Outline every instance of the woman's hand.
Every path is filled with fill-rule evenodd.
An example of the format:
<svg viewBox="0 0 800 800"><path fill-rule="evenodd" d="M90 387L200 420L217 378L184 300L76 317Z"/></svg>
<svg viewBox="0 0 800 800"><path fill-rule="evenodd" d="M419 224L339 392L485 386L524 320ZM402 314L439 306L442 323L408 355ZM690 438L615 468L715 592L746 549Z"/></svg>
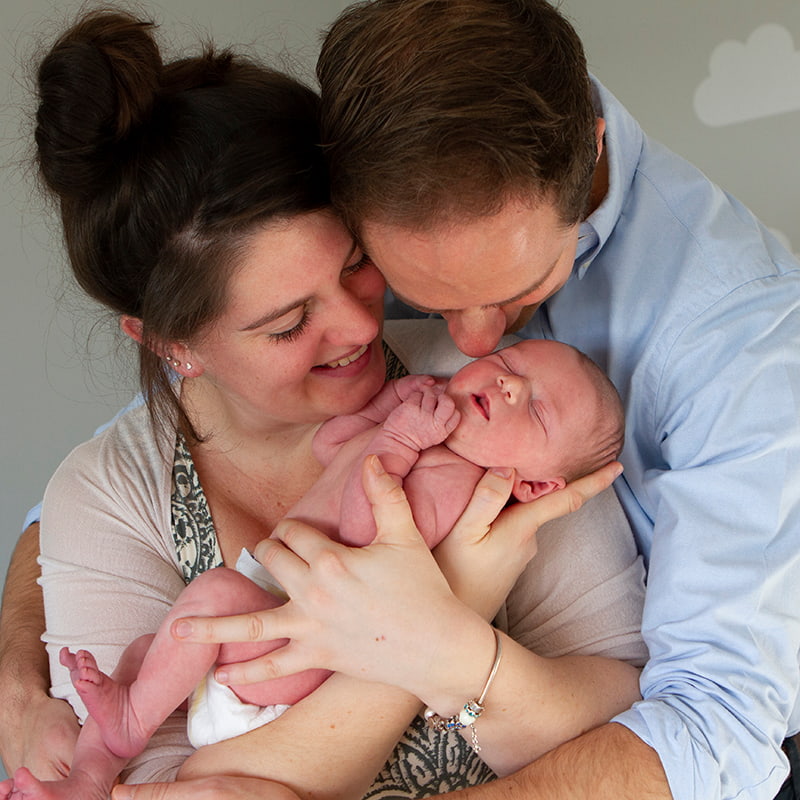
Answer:
<svg viewBox="0 0 800 800"><path fill-rule="evenodd" d="M253 641L289 637L289 644L255 661L228 665L216 675L224 683L250 683L321 666L365 680L389 684L406 690L429 704L443 686L460 692L459 682L451 680L450 672L454 658L466 660L463 679L469 692L485 678L494 649L493 634L484 621L455 597L416 528L402 488L385 472L375 456L365 460L364 487L374 511L378 533L373 543L363 548L350 548L334 542L308 526L292 520L282 521L272 538L259 544L255 555L284 587L291 599L281 608L233 617L176 621L172 633L188 641Z"/></svg>
<svg viewBox="0 0 800 800"><path fill-rule="evenodd" d="M511 492L514 476L512 470L490 469L478 484L470 502L451 532L434 550L434 555L453 592L459 599L486 619L492 619L525 567L537 552L536 534L542 525L579 509L583 504L609 487L622 471L620 462L612 462L600 469L569 484L562 489L525 504L517 504L503 510Z"/></svg>
<svg viewBox="0 0 800 800"><path fill-rule="evenodd" d="M378 533L372 545L353 549L334 542L307 525L291 520L282 521L272 539L260 542L255 554L293 598L280 608L227 618L178 620L172 628L177 638L197 642L253 641L288 638L290 644L253 661L228 665L216 673L222 683L251 683L321 666L362 679L399 686L433 707L445 708L450 698L471 696L484 680L490 666L494 643L489 625L455 596L418 532L403 491L382 469L376 457L365 460L364 485L375 515ZM455 587L489 619L535 551L535 534L541 524L575 509L614 480L619 468L612 465L526 507L509 508L502 523L491 524L510 493L513 476L499 471L489 471L455 529L458 546L440 553ZM456 551L462 548L468 551L462 558Z"/></svg>
<svg viewBox="0 0 800 800"><path fill-rule="evenodd" d="M118 785L112 792L112 800L252 800L257 797L266 800L300 800L299 796L283 785L262 779L230 776L217 776L213 777L166 783L131 785Z"/></svg>

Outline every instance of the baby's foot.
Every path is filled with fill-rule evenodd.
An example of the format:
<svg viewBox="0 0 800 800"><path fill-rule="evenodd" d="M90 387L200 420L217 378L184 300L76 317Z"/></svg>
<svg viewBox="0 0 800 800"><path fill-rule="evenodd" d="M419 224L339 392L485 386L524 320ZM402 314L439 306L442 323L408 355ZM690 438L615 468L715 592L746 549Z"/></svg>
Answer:
<svg viewBox="0 0 800 800"><path fill-rule="evenodd" d="M132 712L128 686L118 683L99 669L93 655L88 651L80 650L74 655L64 647L60 654L60 662L69 669L71 681L99 729L104 743L113 754L125 758L130 758L142 752L149 738L149 733L143 732Z"/></svg>
<svg viewBox="0 0 800 800"><path fill-rule="evenodd" d="M98 786L80 786L72 777L54 781L40 781L27 769L23 767L15 771L13 780L9 779L0 783L0 800L74 800L78 798L82 800L105 800L108 793Z"/></svg>

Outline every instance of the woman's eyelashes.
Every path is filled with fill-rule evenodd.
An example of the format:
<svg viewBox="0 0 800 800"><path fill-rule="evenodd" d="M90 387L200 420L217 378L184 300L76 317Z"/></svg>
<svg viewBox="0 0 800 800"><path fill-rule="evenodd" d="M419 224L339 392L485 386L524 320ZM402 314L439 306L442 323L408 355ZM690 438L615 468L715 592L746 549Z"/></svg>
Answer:
<svg viewBox="0 0 800 800"><path fill-rule="evenodd" d="M305 305L302 310L302 314L298 322L293 326L283 331L269 333L268 338L273 341L278 342L289 342L293 341L302 334L309 324L311 316L311 312L309 306Z"/></svg>
<svg viewBox="0 0 800 800"><path fill-rule="evenodd" d="M356 262L346 267L342 271L342 276L347 277L356 273L372 263L370 258L366 253L362 253L360 259Z"/></svg>
<svg viewBox="0 0 800 800"><path fill-rule="evenodd" d="M267 335L272 341L281 342L289 342L293 341L302 334L309 324L311 316L311 310L308 303L302 308L302 315L298 322L293 326L283 331L275 332L271 332ZM372 263L370 258L365 252L356 262L345 267L342 271L342 277L345 278L352 276Z"/></svg>

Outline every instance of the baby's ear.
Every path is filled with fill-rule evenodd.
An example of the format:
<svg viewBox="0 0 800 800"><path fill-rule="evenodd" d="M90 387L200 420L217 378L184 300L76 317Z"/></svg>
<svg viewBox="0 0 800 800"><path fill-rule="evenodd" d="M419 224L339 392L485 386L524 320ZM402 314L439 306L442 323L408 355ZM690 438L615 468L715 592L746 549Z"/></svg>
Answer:
<svg viewBox="0 0 800 800"><path fill-rule="evenodd" d="M512 493L517 500L523 503L528 502L562 488L566 485L566 481L562 476L551 480L535 481L516 479L513 488Z"/></svg>

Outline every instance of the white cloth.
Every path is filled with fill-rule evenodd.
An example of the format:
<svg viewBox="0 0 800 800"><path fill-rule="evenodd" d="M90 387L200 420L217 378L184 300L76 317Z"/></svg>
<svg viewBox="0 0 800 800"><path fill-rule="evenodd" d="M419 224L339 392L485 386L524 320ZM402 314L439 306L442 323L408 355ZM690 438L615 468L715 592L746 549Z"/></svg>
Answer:
<svg viewBox="0 0 800 800"><path fill-rule="evenodd" d="M194 691L190 699L187 718L187 730L190 743L196 748L244 734L275 720L291 706L282 704L258 706L243 701L228 687L219 683L214 677L213 667ZM267 570L244 548L238 557L235 569L267 591L285 599L287 595Z"/></svg>

